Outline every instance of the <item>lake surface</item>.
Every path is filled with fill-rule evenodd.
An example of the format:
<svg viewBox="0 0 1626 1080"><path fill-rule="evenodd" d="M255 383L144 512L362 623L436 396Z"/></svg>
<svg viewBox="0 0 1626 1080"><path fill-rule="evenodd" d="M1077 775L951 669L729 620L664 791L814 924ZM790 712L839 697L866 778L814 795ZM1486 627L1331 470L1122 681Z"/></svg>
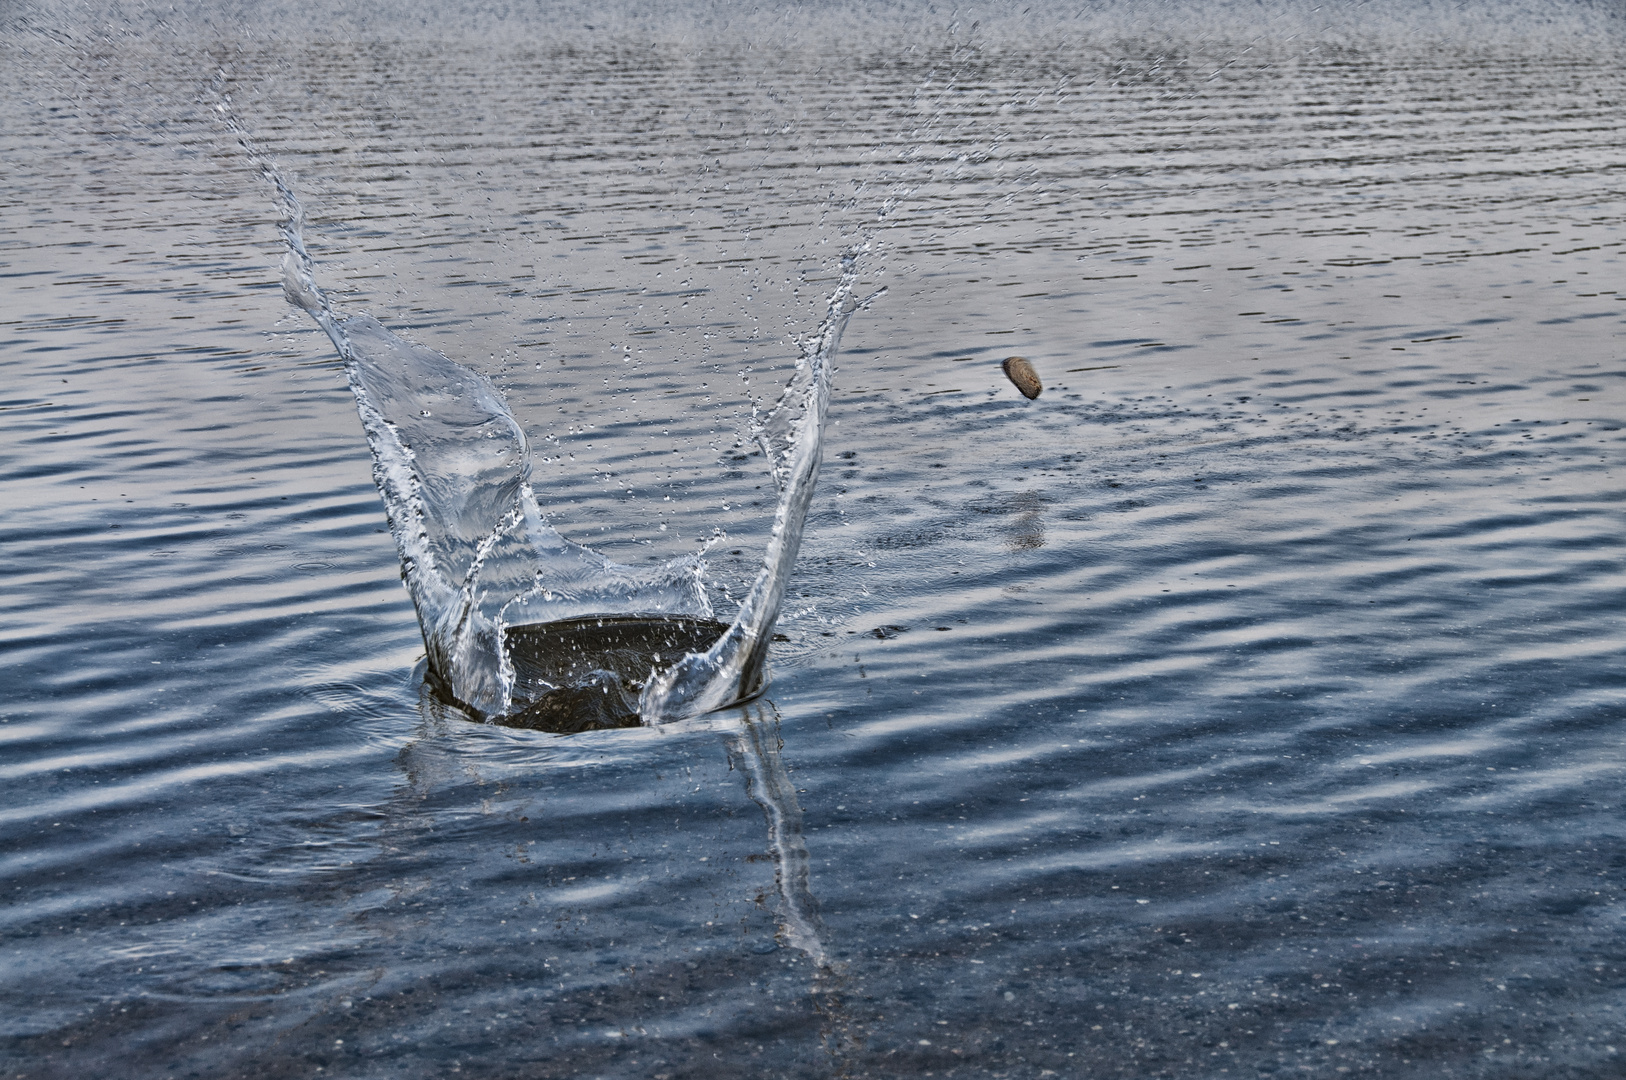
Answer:
<svg viewBox="0 0 1626 1080"><path fill-rule="evenodd" d="M1 539L7 695L0 705L0 1051L9 1077L271 1077L1612 1077L1626 1072L1626 434L1625 21L1606 5L1109 5L1084 16L911 6L661 14L604 6L530 14L403 3L362 8L10 5L0 17ZM746 435L753 402L772 403L835 283L841 249L869 237L861 289L889 291L851 323L837 361L823 466L762 700L697 722L560 736L473 723L435 702L355 407L326 336L283 299L275 198L221 117L225 106L300 191L317 270L338 305L489 375L527 429L552 525L625 564L706 551L711 602L728 612L761 560L775 489ZM1030 403L1000 373L1005 356L1027 356L1046 386Z"/></svg>

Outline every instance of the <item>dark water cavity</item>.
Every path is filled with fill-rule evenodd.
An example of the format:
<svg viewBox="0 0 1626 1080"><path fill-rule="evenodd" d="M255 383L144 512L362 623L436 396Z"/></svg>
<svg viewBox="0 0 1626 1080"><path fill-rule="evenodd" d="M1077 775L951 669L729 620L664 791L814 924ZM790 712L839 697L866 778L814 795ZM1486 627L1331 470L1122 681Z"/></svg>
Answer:
<svg viewBox="0 0 1626 1080"><path fill-rule="evenodd" d="M515 696L522 707L496 721L509 726L568 733L599 728L637 726L641 721L637 703L653 672L663 672L688 655L705 653L729 628L711 619L595 617L507 628L506 646L515 668ZM753 698L762 688L760 672L750 672L738 697Z"/></svg>
<svg viewBox="0 0 1626 1080"><path fill-rule="evenodd" d="M684 1077L1115 1076L1617 1077L1625 1069L1626 631L1622 21L1608 5L1114 5L1081 15L897 7L725 14L429 8L182 10L19 5L0 15L0 339L6 697L0 709L0 1052L8 1076ZM620 565L652 569L701 552L714 634L753 587L780 491L751 425L771 408L840 279L839 252L874 233L857 292L890 291L850 324L837 359L820 475L759 699L697 720L566 734L472 722L436 695L353 399L327 337L283 300L278 206L215 108L224 98L306 201L308 246L336 303L488 377L523 428L552 528ZM543 667L583 645L610 724L641 690L601 628L514 629ZM1027 357L1045 388L1029 402L1000 371L1006 356Z"/></svg>

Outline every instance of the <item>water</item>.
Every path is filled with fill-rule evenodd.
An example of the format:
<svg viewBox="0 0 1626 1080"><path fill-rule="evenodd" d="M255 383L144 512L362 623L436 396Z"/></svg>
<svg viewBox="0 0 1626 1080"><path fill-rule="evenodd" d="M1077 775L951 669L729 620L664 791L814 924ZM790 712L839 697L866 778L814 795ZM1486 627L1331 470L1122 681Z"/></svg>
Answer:
<svg viewBox="0 0 1626 1080"><path fill-rule="evenodd" d="M1622 398L1619 167L1622 25L1606 7L1101 7L1086 17L894 7L831 14L510 16L472 9L191 13L16 7L4 41L5 521L7 700L0 713L3 1060L18 1075L673 1076L1616 1076L1622 1066ZM698 553L719 627L758 582L780 495L753 436L840 285L840 252L874 231L852 295L890 291L851 322L835 361L819 476L756 703L672 724L561 735L473 722L438 699L352 395L328 338L283 299L278 205L214 109L222 94L300 194L319 282L341 310L483 374L529 444L537 500L561 537L646 575ZM1028 357L1046 389L1028 402L999 370L1006 356Z"/></svg>

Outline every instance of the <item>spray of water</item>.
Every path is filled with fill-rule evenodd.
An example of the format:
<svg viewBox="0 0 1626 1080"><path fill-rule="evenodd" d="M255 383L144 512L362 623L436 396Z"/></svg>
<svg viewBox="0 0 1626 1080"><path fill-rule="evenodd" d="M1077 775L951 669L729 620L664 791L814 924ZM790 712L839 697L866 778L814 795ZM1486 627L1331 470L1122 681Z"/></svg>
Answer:
<svg viewBox="0 0 1626 1080"><path fill-rule="evenodd" d="M528 441L499 390L478 372L393 334L369 315L341 315L318 284L304 237L304 211L292 187L222 105L222 117L276 193L285 248L281 271L285 296L326 331L343 363L373 456L373 470L425 641L430 681L439 692L479 717L556 730L673 721L722 708L758 694L765 683L766 652L798 550L819 467L834 357L850 317L881 294L857 302L852 295L867 242L848 249L820 327L798 341L796 372L773 408L752 420L752 434L765 453L779 493L772 531L758 576L729 624L714 621L699 554L682 557L648 571L624 565L565 538L550 524L533 489Z"/></svg>

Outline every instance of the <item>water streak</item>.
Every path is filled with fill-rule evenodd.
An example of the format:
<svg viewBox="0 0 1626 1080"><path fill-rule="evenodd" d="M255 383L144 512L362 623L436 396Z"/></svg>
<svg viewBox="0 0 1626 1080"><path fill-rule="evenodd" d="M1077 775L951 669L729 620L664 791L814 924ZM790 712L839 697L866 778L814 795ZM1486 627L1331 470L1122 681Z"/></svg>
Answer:
<svg viewBox="0 0 1626 1080"><path fill-rule="evenodd" d="M851 315L881 294L857 302L852 295L866 242L843 253L840 276L818 330L794 341L799 351L794 374L772 409L751 421L751 434L763 449L779 493L772 530L759 572L733 619L708 647L662 655L652 646L640 672L612 673L591 664L584 682L562 685L517 667L510 631L599 616L623 622L634 616L658 637L663 621L708 622L713 612L703 584L705 565L700 552L676 558L648 571L625 565L567 539L550 525L532 486L529 443L501 393L485 376L427 347L406 341L366 314L342 316L315 280L314 263L303 238L304 209L288 182L224 108L225 120L277 194L286 249L281 269L285 296L324 329L342 360L373 455L373 470L427 647L429 680L441 693L486 719L526 716L523 726L536 726L573 695L619 692L645 724L700 715L751 698L764 686L766 653L797 553L819 468L834 356ZM605 719L584 726L615 726L633 713L600 707ZM531 707L552 689L568 692L540 711Z"/></svg>
<svg viewBox="0 0 1626 1080"><path fill-rule="evenodd" d="M762 808L767 822L770 850L774 859L780 931L786 943L807 955L820 969L830 967L822 938L822 925L810 884L810 859L803 834L801 810L794 785L780 755L783 747L778 715L757 704L741 711L738 729L729 733L729 760L746 775L748 795Z"/></svg>

